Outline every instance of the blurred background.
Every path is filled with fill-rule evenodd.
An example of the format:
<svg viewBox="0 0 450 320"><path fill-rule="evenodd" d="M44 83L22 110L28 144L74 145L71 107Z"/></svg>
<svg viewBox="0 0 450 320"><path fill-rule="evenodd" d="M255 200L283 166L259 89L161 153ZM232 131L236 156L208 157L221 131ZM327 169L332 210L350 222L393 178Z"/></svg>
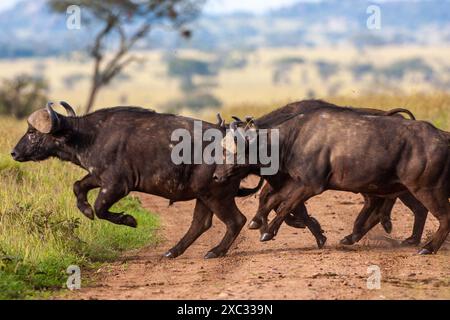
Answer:
<svg viewBox="0 0 450 320"><path fill-rule="evenodd" d="M127 104L144 106L162 111L201 115L208 111L246 106L256 112L306 98L322 98L344 103L363 103L383 107L391 102L397 106L417 108L415 101L421 94L446 99L450 89L450 1L435 0L427 1L406 0L396 1L325 0L321 1L280 0L138 1L90 1L2 0L0 15L0 66L3 90L11 90L35 79L32 90L37 95L70 102L82 112L92 108ZM132 57L129 62L96 90L92 100L93 77L96 53L102 55L101 64L107 65L119 50L121 39L118 25L129 41L144 20L149 22L150 28L128 48L123 60ZM172 3L173 16L154 17L155 11L138 12L125 4L165 3ZM117 13L119 20L101 40L100 50L94 52L95 41L108 21L107 10ZM29 111L11 110L19 106L5 106L5 97L1 97L0 111L21 116ZM72 4L79 4L79 12L68 7ZM78 13L80 18L78 27L74 19ZM97 8L98 2L109 8ZM429 108L424 100L422 108Z"/></svg>

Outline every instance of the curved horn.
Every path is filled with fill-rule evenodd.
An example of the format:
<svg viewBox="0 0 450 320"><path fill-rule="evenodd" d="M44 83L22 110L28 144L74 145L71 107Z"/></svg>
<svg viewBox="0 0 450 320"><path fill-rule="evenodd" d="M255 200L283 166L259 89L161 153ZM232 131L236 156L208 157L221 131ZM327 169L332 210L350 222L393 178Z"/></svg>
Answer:
<svg viewBox="0 0 450 320"><path fill-rule="evenodd" d="M241 138L245 140L245 136L243 134L239 129L238 131L239 127L238 124L239 122L237 121L235 121L230 124L230 129L233 134L238 133Z"/></svg>
<svg viewBox="0 0 450 320"><path fill-rule="evenodd" d="M221 117L220 113L217 113L216 118L217 116L217 125L221 125L223 121L222 117Z"/></svg>
<svg viewBox="0 0 450 320"><path fill-rule="evenodd" d="M230 128L232 132L236 131L238 128L237 121L235 121L230 124Z"/></svg>
<svg viewBox="0 0 450 320"><path fill-rule="evenodd" d="M221 117L220 113L217 113L217 121L218 119L217 126L218 124L221 128L225 128L226 126L225 120Z"/></svg>
<svg viewBox="0 0 450 320"><path fill-rule="evenodd" d="M60 105L63 106L63 107L66 111L68 115L68 116L72 117L76 117L77 116L74 110L67 102L61 101L60 100Z"/></svg>
<svg viewBox="0 0 450 320"><path fill-rule="evenodd" d="M232 118L238 122L243 122L241 119L236 116L232 116Z"/></svg>
<svg viewBox="0 0 450 320"><path fill-rule="evenodd" d="M51 122L51 128L50 133L55 131L58 130L59 126L59 118L55 111L53 109L53 102L48 102L46 108L46 109L49 114Z"/></svg>
<svg viewBox="0 0 450 320"><path fill-rule="evenodd" d="M245 119L247 123L252 122L254 118L253 116L246 116Z"/></svg>

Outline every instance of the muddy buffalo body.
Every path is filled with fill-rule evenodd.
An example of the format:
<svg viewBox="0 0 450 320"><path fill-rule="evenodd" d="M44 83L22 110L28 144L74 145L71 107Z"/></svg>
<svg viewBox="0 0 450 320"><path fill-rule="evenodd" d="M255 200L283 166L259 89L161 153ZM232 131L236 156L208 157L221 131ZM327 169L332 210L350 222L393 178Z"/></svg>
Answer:
<svg viewBox="0 0 450 320"><path fill-rule="evenodd" d="M12 151L13 158L18 161L38 161L53 157L72 162L86 170L88 174L73 185L79 210L90 219L94 219L94 215L116 224L136 227L137 223L133 217L124 213L115 213L110 211L111 206L132 191L143 192L167 198L172 202L196 199L193 221L188 231L178 244L167 252L166 257L175 257L181 254L203 233L211 227L213 212L226 226L226 233L220 244L207 253L206 258L223 257L247 220L236 206L234 198L254 193L260 188L250 189L239 189L240 180L234 178L226 183L216 183L212 178L215 166L204 164L187 164L175 165L171 159L172 146L171 135L177 129L183 128L193 133L194 119L168 114L162 114L145 109L132 107L120 107L100 110L84 116L77 117L69 105L62 102L70 116L64 116L54 111L51 105L32 114L28 120L29 126L27 131ZM93 207L88 203L87 193L94 188L101 188ZM220 126L204 122L203 131L212 128L220 129Z"/></svg>
<svg viewBox="0 0 450 320"><path fill-rule="evenodd" d="M285 119L277 126L271 126L279 131L280 170L290 178L280 185L271 185L275 190L271 197L277 200L277 216L272 220L263 236L264 240L272 239L287 215L310 198L327 190L345 191L370 195L379 198L393 198L409 193L439 220L438 230L420 252L424 254L436 253L448 235L450 228L450 206L449 202L450 180L450 151L448 134L426 122L407 120L401 118L362 114L354 110L329 105L326 109L319 109L307 114L302 114ZM217 166L213 177L218 181L225 181L231 177L244 177L251 173L258 173L262 164L246 164L226 164Z"/></svg>
<svg viewBox="0 0 450 320"><path fill-rule="evenodd" d="M354 224L353 233L343 239L342 243L347 245L352 244L358 241L371 229L380 222L385 230L389 233L392 231L391 212L396 201L396 199L378 197L368 194L364 195L364 206ZM254 125L258 128L268 128L276 126L293 117L302 116L321 109L336 108L337 106L318 100L307 100L289 104L270 113L260 118L251 120ZM259 197L259 207L256 215L251 221L249 225L251 229L259 229L262 235L266 234L268 214L273 210L278 211L278 209L281 199L277 199L276 192L290 177L286 174L280 172L279 174L265 178L271 181L265 185ZM422 204L409 193L405 193L399 197L404 204L411 209L415 216L413 231L412 235L402 242L406 245L416 245L420 243L424 228L428 211ZM287 224L294 227L308 227L316 238L317 243L320 249L324 245L326 238L323 233L317 220L313 219L308 215L307 210L304 204L300 204L294 211L287 216ZM364 115L398 116L403 112L415 121L414 115L408 110L399 108L387 111L365 108L351 108L354 112ZM350 108L346 107L338 107L344 110Z"/></svg>

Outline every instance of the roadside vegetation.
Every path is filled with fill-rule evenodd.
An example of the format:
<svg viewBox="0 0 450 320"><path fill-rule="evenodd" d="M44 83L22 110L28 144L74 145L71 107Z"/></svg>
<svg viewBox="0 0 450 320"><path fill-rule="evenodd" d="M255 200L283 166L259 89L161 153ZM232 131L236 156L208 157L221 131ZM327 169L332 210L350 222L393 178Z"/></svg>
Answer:
<svg viewBox="0 0 450 320"><path fill-rule="evenodd" d="M142 208L138 198L131 196L124 199L113 209L117 212L125 211L138 219L138 229L133 229L115 225L98 219L91 221L86 218L77 210L71 185L85 174L81 170L70 164L63 163L57 160L50 160L40 163L17 163L11 159L9 152L26 129L26 120L18 121L8 117L1 117L0 123L0 299L24 299L45 297L56 290L64 288L68 276L66 272L69 265L79 265L83 272L102 262L114 259L123 251L144 246L158 241L155 231L158 226L158 218ZM96 196L94 190L90 197Z"/></svg>

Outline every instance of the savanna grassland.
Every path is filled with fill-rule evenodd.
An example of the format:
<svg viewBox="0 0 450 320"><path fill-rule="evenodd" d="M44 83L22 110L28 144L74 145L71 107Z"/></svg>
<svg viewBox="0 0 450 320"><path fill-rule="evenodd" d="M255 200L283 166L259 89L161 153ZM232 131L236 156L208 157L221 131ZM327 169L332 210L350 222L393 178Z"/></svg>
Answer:
<svg viewBox="0 0 450 320"><path fill-rule="evenodd" d="M255 50L211 53L193 50L161 51L139 51L135 53L141 60L132 64L106 87L101 91L95 103L96 107L102 107L126 104L143 106L154 109L196 114L212 106L216 108L237 105L267 105L278 106L286 102L309 98L318 98L342 96L356 100L362 96L375 95L382 96L387 95L397 97L394 102L407 107L412 101L402 99L416 93L429 94L437 91L450 92L450 47L437 47L408 46L375 47L362 49L346 46L311 48L263 48ZM49 81L49 96L55 101L66 100L79 109L86 103L91 79L92 61L79 53L68 56L41 58L28 58L9 60L0 60L1 78L10 78L25 73L41 77ZM200 95L213 96L213 101L199 102L189 109L187 104Z"/></svg>
<svg viewBox="0 0 450 320"><path fill-rule="evenodd" d="M157 217L143 209L136 197L130 196L120 201L115 208L116 212L126 211L136 217L139 225L138 229L132 229L98 220L90 221L77 210L71 185L84 175L82 171L70 164L63 163L57 160L50 160L40 163L18 163L13 161L9 154L11 149L26 130L26 121L19 121L8 118L0 118L0 299L21 299L46 297L53 291L65 287L67 277L66 270L71 265L77 265L81 267L82 272L97 265L101 262L115 259L122 251L140 247L158 240L155 232L159 223Z"/></svg>
<svg viewBox="0 0 450 320"><path fill-rule="evenodd" d="M245 53L234 53L218 59L217 55L187 50L169 53L153 52L140 52L145 61L133 65L100 93L95 104L98 108L123 104L138 105L214 121L218 110L228 122L231 116L259 116L287 103L308 98L321 98L336 104L384 109L403 107L411 110L419 119L428 120L440 128L450 130L450 67L447 63L450 48L392 48L386 47L363 52L353 49L263 49ZM138 219L139 228L131 229L98 220L90 221L77 210L71 185L85 174L73 165L54 160L38 163L16 163L8 154L26 129L26 121L5 117L0 117L0 299L15 298L37 298L49 296L55 290L64 288L67 277L66 270L69 265L78 265L88 269L115 258L124 251L159 241L156 231L159 225L157 217L143 209L138 199L130 196L120 202L114 210L130 213ZM65 100L81 110L88 92L91 68L90 61L79 55L60 58L1 60L2 78L9 78L25 73L41 76L49 81L49 98L54 101ZM200 108L184 108L183 103L194 93L208 93L220 102L210 109L207 103ZM186 73L171 71L170 59L182 59Z"/></svg>

